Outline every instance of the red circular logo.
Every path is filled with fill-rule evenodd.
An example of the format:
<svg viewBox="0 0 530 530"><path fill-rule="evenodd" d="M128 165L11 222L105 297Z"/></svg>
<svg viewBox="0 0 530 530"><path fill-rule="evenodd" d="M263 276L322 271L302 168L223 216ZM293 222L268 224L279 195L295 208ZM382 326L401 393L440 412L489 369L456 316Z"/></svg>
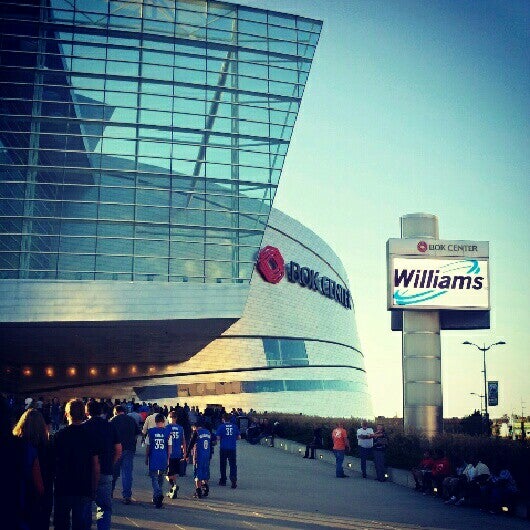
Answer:
<svg viewBox="0 0 530 530"><path fill-rule="evenodd" d="M428 247L427 243L424 241L420 241L419 243L418 241L417 247L418 251L423 253L427 251Z"/></svg>
<svg viewBox="0 0 530 530"><path fill-rule="evenodd" d="M285 273L284 268L284 260L280 252L277 248L270 246L266 246L258 253L257 267L265 280L271 283L276 284L283 278Z"/></svg>

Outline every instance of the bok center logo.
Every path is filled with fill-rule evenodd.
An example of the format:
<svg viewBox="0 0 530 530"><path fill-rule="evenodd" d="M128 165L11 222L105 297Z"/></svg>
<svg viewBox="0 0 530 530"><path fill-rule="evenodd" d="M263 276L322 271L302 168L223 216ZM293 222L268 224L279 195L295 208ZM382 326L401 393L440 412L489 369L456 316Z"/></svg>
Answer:
<svg viewBox="0 0 530 530"><path fill-rule="evenodd" d="M270 283L276 284L279 283L284 276L285 272L284 267L284 260L278 248L267 246L259 251L257 262L257 267L264 279Z"/></svg>
<svg viewBox="0 0 530 530"><path fill-rule="evenodd" d="M428 246L426 242L424 241L420 241L417 245L417 250L422 253L426 252L428 248Z"/></svg>

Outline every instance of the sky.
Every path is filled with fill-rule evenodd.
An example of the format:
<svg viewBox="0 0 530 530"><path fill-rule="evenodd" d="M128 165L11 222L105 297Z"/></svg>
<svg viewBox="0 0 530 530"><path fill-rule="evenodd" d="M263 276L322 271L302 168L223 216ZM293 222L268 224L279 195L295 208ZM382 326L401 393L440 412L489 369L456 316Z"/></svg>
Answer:
<svg viewBox="0 0 530 530"><path fill-rule="evenodd" d="M355 304L356 318L375 415L402 416L401 333L390 331L390 314L386 308L386 239L400 237L399 222L400 216L421 211L438 216L440 239L490 241L491 330L441 332L444 417L468 415L480 407L478 394L484 394L481 351L461 343L467 340L484 346L502 340L507 343L487 351L487 379L499 381L499 405L488 410L493 418L512 413L530 415L530 313L526 299L529 284L524 280L530 261L530 176L530 82L529 1L303 0L241 0L243 5L281 11L324 21L323 28L284 167L274 206L302 222L329 244L346 267Z"/></svg>

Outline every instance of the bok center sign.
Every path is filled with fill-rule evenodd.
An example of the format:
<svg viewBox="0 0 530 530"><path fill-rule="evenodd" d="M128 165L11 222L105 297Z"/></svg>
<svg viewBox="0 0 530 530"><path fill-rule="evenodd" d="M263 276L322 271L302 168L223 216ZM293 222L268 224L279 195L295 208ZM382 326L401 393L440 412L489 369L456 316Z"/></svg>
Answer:
<svg viewBox="0 0 530 530"><path fill-rule="evenodd" d="M411 238L409 239L388 239L387 246L388 285L388 309L443 309L466 310L490 310L489 283L489 242L438 240Z"/></svg>

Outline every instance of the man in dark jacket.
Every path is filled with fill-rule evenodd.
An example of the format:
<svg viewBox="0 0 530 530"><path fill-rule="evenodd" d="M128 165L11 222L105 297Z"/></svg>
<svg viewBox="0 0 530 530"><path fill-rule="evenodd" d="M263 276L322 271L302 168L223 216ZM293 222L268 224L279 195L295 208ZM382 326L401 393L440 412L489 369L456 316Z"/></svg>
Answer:
<svg viewBox="0 0 530 530"><path fill-rule="evenodd" d="M100 476L97 487L95 500L97 508L97 526L98 530L110 530L111 526L112 502L112 488L113 468L116 461L121 457L122 447L117 433L114 426L102 417L102 407L100 402L92 400L86 404L86 413L87 419L85 424L97 447L100 465Z"/></svg>
<svg viewBox="0 0 530 530"><path fill-rule="evenodd" d="M55 434L54 439L55 467L56 472L55 481L54 530L60 530L71 529L70 517L72 517L73 527L82 530L90 530L92 522L92 501L95 497L97 485L99 481L100 467L96 445L85 423L85 409L82 401L73 399L67 403L65 410L68 426Z"/></svg>
<svg viewBox="0 0 530 530"><path fill-rule="evenodd" d="M114 406L114 414L109 423L114 426L118 434L118 438L122 446L122 452L121 457L116 463L114 467L112 486L113 493L118 478L121 472L122 480L122 495L124 504L130 504L132 495L132 479L134 455L136 450L137 436L141 431L133 418L126 414L126 409L121 405Z"/></svg>

